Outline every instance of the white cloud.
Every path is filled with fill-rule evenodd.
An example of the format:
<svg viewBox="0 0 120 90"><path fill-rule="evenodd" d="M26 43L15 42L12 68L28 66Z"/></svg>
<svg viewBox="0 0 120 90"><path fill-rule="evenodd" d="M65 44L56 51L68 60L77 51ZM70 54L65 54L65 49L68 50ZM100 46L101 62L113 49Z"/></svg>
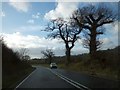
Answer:
<svg viewBox="0 0 120 90"><path fill-rule="evenodd" d="M72 12L78 8L78 5L84 6L84 4L91 4L89 3L94 4L96 3L94 2L103 2L107 1L108 2L107 0L101 0L103 1L99 0L73 0L75 1L71 0L56 0L57 5L55 9L51 10L47 13L44 15L44 18L48 20L51 19L55 19L59 17L67 18L72 14L70 13L74 13ZM110 3L111 6L116 5L115 3ZM115 1L114 2L116 1L117 3L118 0L113 1L115 0L109 0L109 2Z"/></svg>
<svg viewBox="0 0 120 90"><path fill-rule="evenodd" d="M76 11L78 4L78 2L60 2L58 1L57 7L53 10L52 10L45 14L44 18L49 20L50 19L55 19L59 17L68 18L75 9Z"/></svg>
<svg viewBox="0 0 120 90"><path fill-rule="evenodd" d="M34 25L36 24L32 24L30 25L23 26L10 30L13 32L18 32L22 33L31 32L35 32L43 30L45 27L46 26Z"/></svg>
<svg viewBox="0 0 120 90"><path fill-rule="evenodd" d="M33 52L32 50L31 52L31 48L33 50L37 50L36 53L40 52L39 53L39 55L41 51L46 49L49 48L53 49L54 50L64 48L64 44L59 44L59 40L55 39L50 40L43 37L40 37L32 35L26 35L26 36L20 33L21 32L15 32L17 33L7 34L3 33L2 35L4 36L4 40L8 47L15 49L26 48L30 49L31 56Z"/></svg>
<svg viewBox="0 0 120 90"><path fill-rule="evenodd" d="M27 12L28 11L30 6L29 2L25 2L23 1L25 0L21 0L24 2L17 2L19 1L17 0L9 0L9 5L10 5L16 9L17 11L22 12Z"/></svg>
<svg viewBox="0 0 120 90"><path fill-rule="evenodd" d="M32 15L32 18L36 19L40 18L40 13L38 11L36 14Z"/></svg>
<svg viewBox="0 0 120 90"><path fill-rule="evenodd" d="M27 23L32 24L34 24L34 20L32 19L31 19L27 21Z"/></svg>
<svg viewBox="0 0 120 90"><path fill-rule="evenodd" d="M46 39L38 37L38 36L29 35L25 36L20 33L21 32L15 32L17 33L7 34L3 34L4 38L4 39L9 47L14 48L21 48L25 47L26 48L34 48L43 47L46 45L42 45L45 43L41 41L43 41L47 42L45 41Z"/></svg>
<svg viewBox="0 0 120 90"><path fill-rule="evenodd" d="M118 44L118 29L119 31L118 26L118 22L115 22L114 25L108 24L110 25L104 25L106 26L106 30L105 35L107 37L103 37L101 40L103 41L102 49L115 48L113 47L118 46L119 42ZM103 36L104 36L104 35L103 34Z"/></svg>
<svg viewBox="0 0 120 90"><path fill-rule="evenodd" d="M1 11L3 12L0 12L0 16L3 17L5 17L5 12Z"/></svg>
<svg viewBox="0 0 120 90"><path fill-rule="evenodd" d="M41 15L40 14L38 11L37 13L32 15L32 18L27 21L27 23L32 24L36 23L35 22L35 19L39 19Z"/></svg>
<svg viewBox="0 0 120 90"><path fill-rule="evenodd" d="M4 39L4 40L6 43L8 47L18 50L21 48L28 48L30 52L30 56L35 57L42 57L42 54L40 53L41 51L46 49L49 48L53 49L53 50L57 56L65 55L65 47L63 42L60 41L62 40L54 39L45 39L47 38L31 35L24 35L19 32L15 32L17 33L7 34L3 33ZM80 46L81 45L79 41L76 45L78 46L76 48L75 46L72 50L73 53L71 54L78 54L84 52L86 52L85 49Z"/></svg>

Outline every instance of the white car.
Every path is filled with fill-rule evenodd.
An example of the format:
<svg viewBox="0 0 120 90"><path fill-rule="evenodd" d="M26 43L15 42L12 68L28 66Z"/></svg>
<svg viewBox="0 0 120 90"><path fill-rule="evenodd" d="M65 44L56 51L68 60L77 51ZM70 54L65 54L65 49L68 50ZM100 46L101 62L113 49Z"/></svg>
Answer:
<svg viewBox="0 0 120 90"><path fill-rule="evenodd" d="M57 64L55 63L51 63L50 66L51 70L53 68L57 68Z"/></svg>

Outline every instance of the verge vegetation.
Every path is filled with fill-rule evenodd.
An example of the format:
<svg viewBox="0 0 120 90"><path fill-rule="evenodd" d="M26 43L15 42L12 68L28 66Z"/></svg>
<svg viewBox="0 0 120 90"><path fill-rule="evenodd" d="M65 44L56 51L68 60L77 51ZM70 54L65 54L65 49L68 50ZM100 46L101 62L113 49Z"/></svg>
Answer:
<svg viewBox="0 0 120 90"><path fill-rule="evenodd" d="M120 46L117 47L113 49L102 50L97 52L98 54L97 59L93 60L90 62L89 63L90 55L88 54L84 54L71 56L71 62L67 67L65 64L66 57L65 56L59 57L54 57L52 61L50 62L56 62L58 66L58 68L60 68L73 71L84 73L91 75L95 75L94 76L106 78L114 80L118 80L119 72L119 64L118 66L119 57L118 57L120 54L118 51L120 50ZM37 59L33 59L29 61L30 64L35 65L39 65L47 67L49 67L49 60L45 59L39 59L35 58Z"/></svg>
<svg viewBox="0 0 120 90"><path fill-rule="evenodd" d="M2 51L2 87L3 89L8 88L15 88L16 86L19 82L20 81L24 78L30 73L35 69L33 68L32 68L30 64L26 63L28 62L26 61L21 60L18 54L18 52L15 52L11 49L6 46L2 40L0 42Z"/></svg>

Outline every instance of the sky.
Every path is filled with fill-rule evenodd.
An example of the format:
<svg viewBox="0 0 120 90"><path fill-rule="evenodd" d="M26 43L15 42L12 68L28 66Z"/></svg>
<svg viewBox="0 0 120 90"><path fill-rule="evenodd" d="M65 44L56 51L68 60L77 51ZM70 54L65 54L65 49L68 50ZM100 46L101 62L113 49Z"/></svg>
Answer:
<svg viewBox="0 0 120 90"><path fill-rule="evenodd" d="M76 0L76 2L60 2L60 0L58 0L54 2L14 2L17 0L8 0L8 1L0 3L2 7L1 11L0 12L0 24L1 24L0 28L2 28L2 31L0 31L0 35L1 33L4 37L4 40L8 47L9 47L15 50L19 50L22 48L27 48L29 51L29 55L33 58L40 58L44 56L41 53L42 50L51 49L53 50L56 56L60 56L65 55L65 47L63 42L61 41L63 40L53 39L46 39L48 32L43 31L50 19L54 19L58 17L68 18L74 10L75 10L79 7L90 4L90 2L80 2L80 0ZM118 46L118 23L117 21L113 24L105 25L106 31L104 35L100 36L102 41L103 41L103 44L101 48L102 49L114 48L114 47ZM72 55L75 55L83 53L87 53L90 51L89 50L83 47L82 44L82 40L78 40L75 44L75 46L72 50ZM109 6L113 9L117 11L118 7L117 8L117 3L114 2L110 3L105 4ZM95 4L97 3L93 3L91 4ZM98 0L97 0L98 2L100 1ZM25 0L21 0L23 1Z"/></svg>

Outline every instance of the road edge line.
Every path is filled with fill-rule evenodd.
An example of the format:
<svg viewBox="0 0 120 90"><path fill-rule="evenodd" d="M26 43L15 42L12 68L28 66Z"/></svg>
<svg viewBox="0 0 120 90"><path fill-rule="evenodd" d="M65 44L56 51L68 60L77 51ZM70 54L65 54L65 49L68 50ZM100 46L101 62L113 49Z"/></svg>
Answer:
<svg viewBox="0 0 120 90"><path fill-rule="evenodd" d="M60 74L61 76L65 78L74 83L88 90L92 90L87 87L77 82L72 80L72 79L66 77Z"/></svg>
<svg viewBox="0 0 120 90"><path fill-rule="evenodd" d="M68 78L62 75L57 73L58 72L52 71L52 70L48 68L50 71L62 79L69 83L77 88L82 89L82 90L87 89L87 90L91 90L91 89L79 83ZM83 88L84 88L85 89L83 89Z"/></svg>
<svg viewBox="0 0 120 90"><path fill-rule="evenodd" d="M51 71L53 73L57 76L63 80L67 82L75 87L80 89L83 90L82 88L75 84L71 82L63 77L62 77L58 74Z"/></svg>
<svg viewBox="0 0 120 90"><path fill-rule="evenodd" d="M33 71L24 79L16 86L14 90L15 90L25 81L36 71L36 69Z"/></svg>

